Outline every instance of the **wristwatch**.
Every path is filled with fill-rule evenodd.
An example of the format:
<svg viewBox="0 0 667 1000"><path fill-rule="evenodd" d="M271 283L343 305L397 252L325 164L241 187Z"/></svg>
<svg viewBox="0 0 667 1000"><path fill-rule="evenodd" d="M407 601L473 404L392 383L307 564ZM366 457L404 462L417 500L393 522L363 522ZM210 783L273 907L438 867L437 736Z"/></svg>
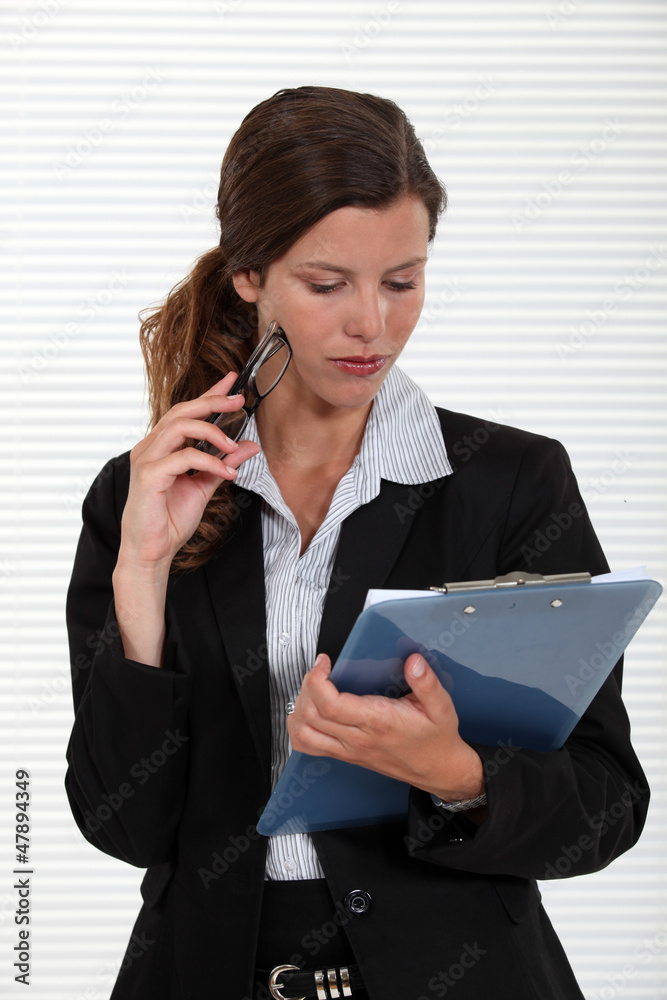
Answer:
<svg viewBox="0 0 667 1000"><path fill-rule="evenodd" d="M487 794L484 792L475 798L449 802L444 802L435 795L431 793L431 797L435 806L443 809L451 813L454 813L471 809L487 804Z"/></svg>

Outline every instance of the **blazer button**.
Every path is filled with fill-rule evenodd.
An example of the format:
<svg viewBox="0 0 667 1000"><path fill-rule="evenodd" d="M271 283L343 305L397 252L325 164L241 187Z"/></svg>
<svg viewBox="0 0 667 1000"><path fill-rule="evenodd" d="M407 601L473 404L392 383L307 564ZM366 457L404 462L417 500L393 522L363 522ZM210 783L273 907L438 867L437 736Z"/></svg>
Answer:
<svg viewBox="0 0 667 1000"><path fill-rule="evenodd" d="M360 889L354 889L347 894L344 899L344 903L350 913L354 915L361 915L367 912L370 906L372 899L371 895L367 891Z"/></svg>

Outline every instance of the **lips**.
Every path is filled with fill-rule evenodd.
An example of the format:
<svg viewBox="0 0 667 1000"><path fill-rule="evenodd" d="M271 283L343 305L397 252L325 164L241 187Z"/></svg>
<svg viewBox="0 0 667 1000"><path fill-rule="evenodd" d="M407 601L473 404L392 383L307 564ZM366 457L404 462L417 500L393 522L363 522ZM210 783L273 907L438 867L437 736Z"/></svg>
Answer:
<svg viewBox="0 0 667 1000"><path fill-rule="evenodd" d="M355 356L335 359L331 359L333 364L341 370L349 374L360 376L366 376L374 374L381 370L387 360L387 356L383 355L369 356L371 357Z"/></svg>

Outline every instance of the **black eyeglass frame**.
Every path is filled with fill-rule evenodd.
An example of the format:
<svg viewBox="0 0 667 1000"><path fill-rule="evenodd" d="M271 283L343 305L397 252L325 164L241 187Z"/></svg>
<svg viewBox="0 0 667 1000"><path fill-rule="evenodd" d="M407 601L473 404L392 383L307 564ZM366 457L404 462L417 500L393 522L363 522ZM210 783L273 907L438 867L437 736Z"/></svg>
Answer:
<svg viewBox="0 0 667 1000"><path fill-rule="evenodd" d="M241 408L246 416L246 420L233 439L237 442L247 427L248 422L261 403L279 383L289 365L292 355L292 350L284 331L276 321L272 321L242 371L233 384L228 394L230 396L240 394L247 387L254 395L254 400ZM263 364L284 346L287 350L287 358L280 373L268 389L260 394L255 381L257 373ZM201 440L194 446L198 450L209 453L219 453L220 449L215 445L205 440ZM216 425L230 415L226 413L213 413L206 420Z"/></svg>

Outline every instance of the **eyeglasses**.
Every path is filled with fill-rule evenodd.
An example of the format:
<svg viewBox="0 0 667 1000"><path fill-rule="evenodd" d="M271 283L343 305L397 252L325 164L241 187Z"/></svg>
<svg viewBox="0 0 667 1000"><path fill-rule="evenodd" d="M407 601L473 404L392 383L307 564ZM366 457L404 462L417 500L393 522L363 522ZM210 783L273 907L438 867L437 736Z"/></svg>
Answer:
<svg viewBox="0 0 667 1000"><path fill-rule="evenodd" d="M212 414L206 420L219 427L232 440L236 442L241 438L253 413L257 410L261 402L277 385L287 369L292 356L292 351L285 334L277 321L271 321L265 334L231 388L229 396L243 393L246 401L244 406L239 410L228 413ZM224 458L217 446L202 439L195 446L198 450Z"/></svg>

